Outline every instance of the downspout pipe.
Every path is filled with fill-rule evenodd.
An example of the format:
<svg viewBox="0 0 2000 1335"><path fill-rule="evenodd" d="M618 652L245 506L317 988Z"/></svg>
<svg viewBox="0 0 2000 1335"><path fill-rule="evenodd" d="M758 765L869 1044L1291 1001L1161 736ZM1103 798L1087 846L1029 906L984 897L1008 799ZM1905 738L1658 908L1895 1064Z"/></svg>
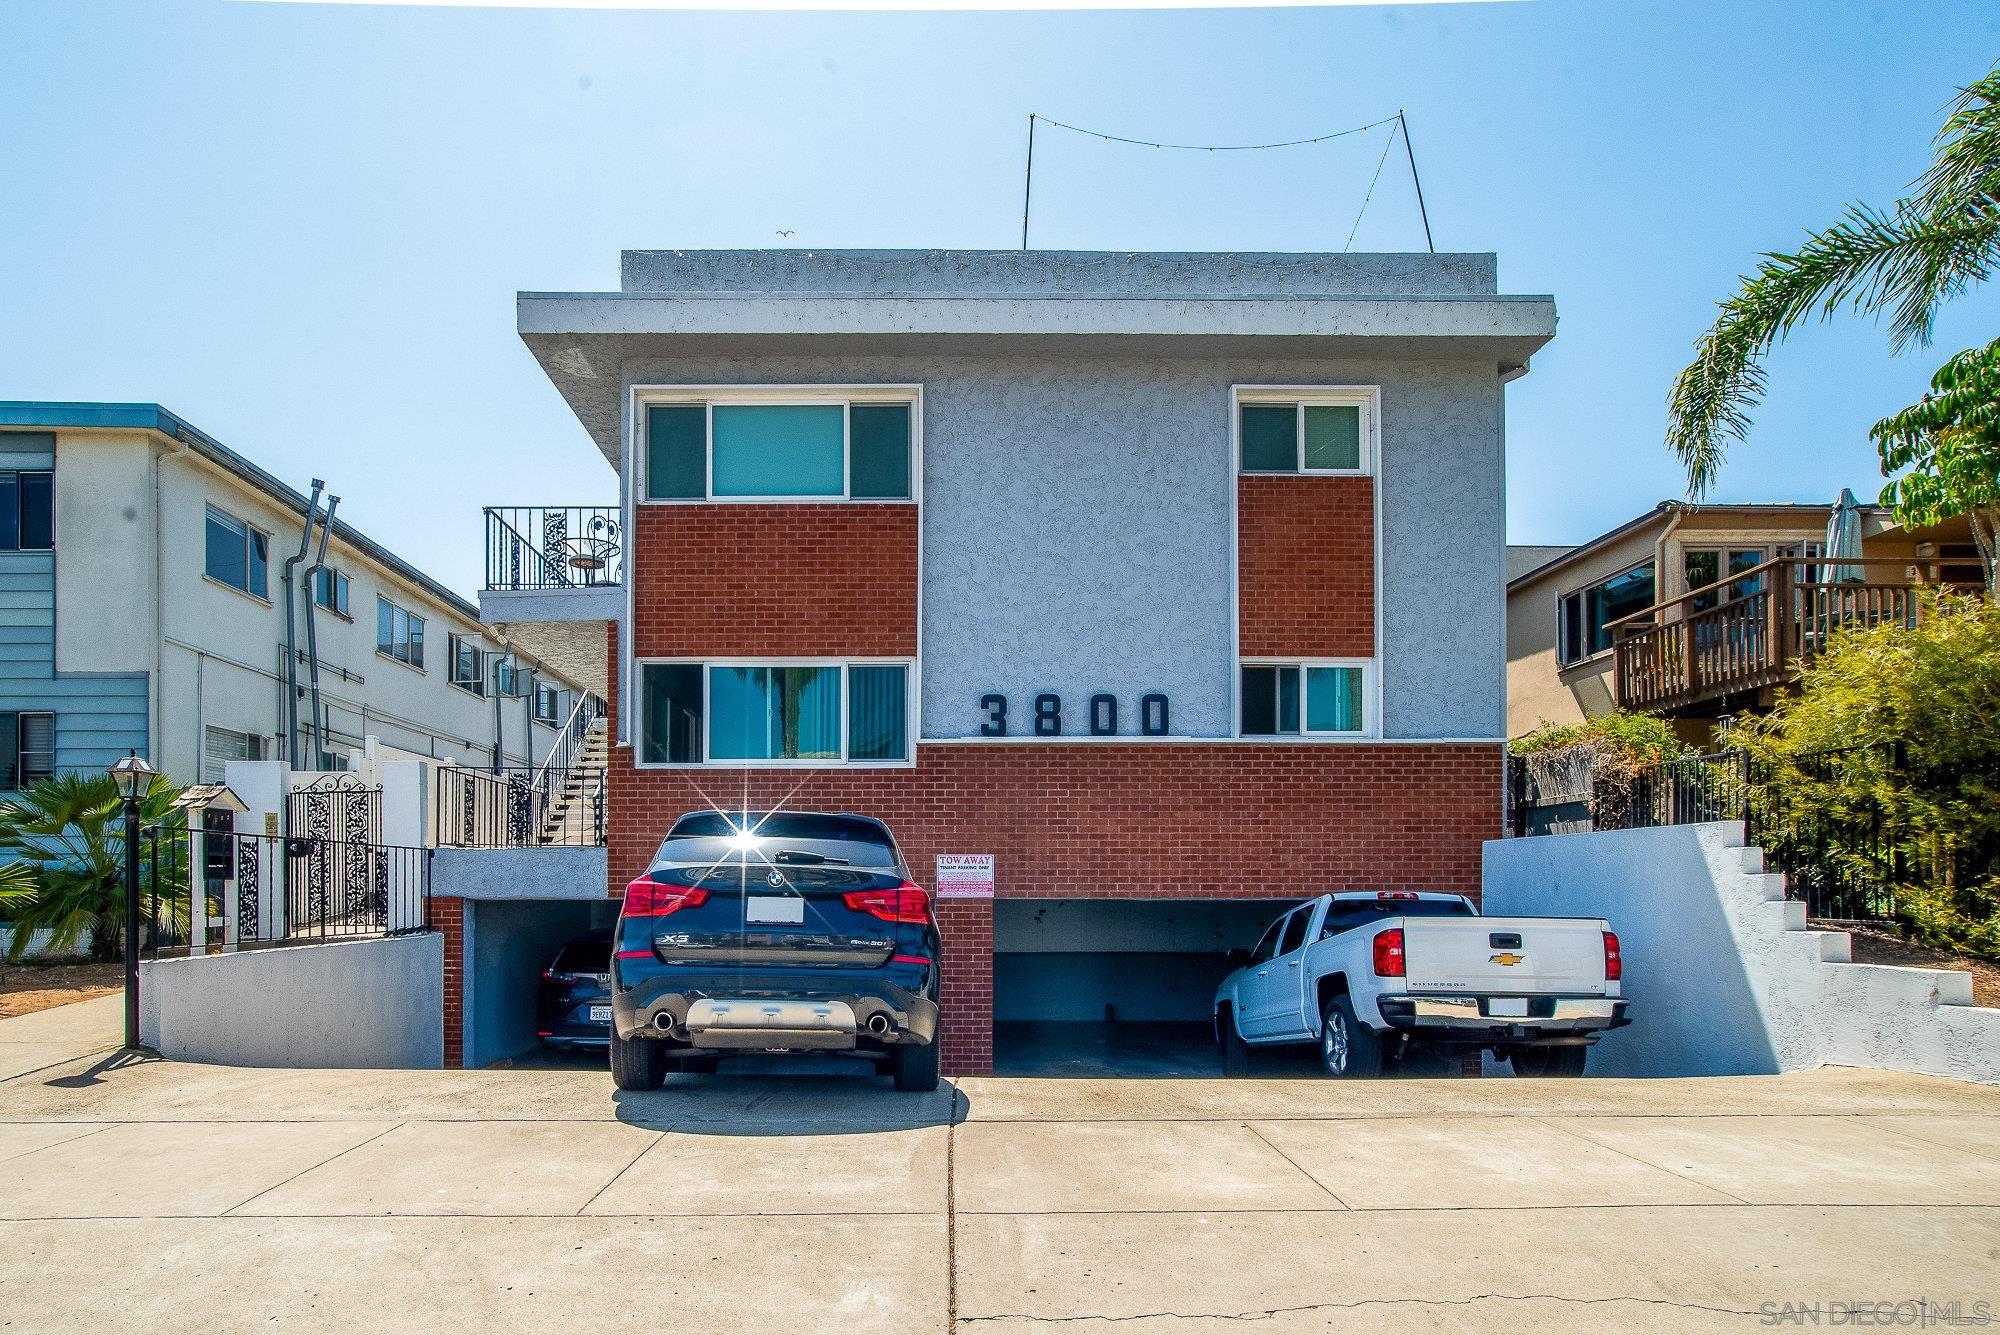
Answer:
<svg viewBox="0 0 2000 1335"><path fill-rule="evenodd" d="M313 741L312 754L316 770L325 768L325 734L319 682L319 661L317 656L315 611L313 598L308 597L306 607L307 652L310 699L312 716L310 730ZM306 571L308 583L326 567L326 554L335 512L340 498L330 495L314 562Z"/></svg>
<svg viewBox="0 0 2000 1335"><path fill-rule="evenodd" d="M320 498L324 489L324 480L314 478L311 487L311 495L298 553L284 560L282 579L285 608L285 649L284 660L286 755L288 762L296 764L299 733L296 635L294 590L296 569L311 548L314 528L318 518Z"/></svg>

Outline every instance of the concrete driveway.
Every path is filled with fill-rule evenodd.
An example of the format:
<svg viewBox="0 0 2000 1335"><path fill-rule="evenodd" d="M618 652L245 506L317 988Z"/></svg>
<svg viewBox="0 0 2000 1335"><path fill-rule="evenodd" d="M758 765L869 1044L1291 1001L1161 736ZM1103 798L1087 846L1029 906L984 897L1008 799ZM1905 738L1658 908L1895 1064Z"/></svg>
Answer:
<svg viewBox="0 0 2000 1335"><path fill-rule="evenodd" d="M966 1080L927 1099L827 1067L815 1075L718 1077L625 1097L596 1071L364 1072L238 1069L62 1054L0 1082L0 1331L656 1330L760 1332L1197 1331L1251 1322L1256 1330L1745 1330L1765 1328L1759 1305L1926 1299L2000 1305L2000 1090L1874 1071L1692 1081L1405 1080L1346 1086L1311 1080ZM47 1020L29 1043L43 1058L63 1025Z"/></svg>

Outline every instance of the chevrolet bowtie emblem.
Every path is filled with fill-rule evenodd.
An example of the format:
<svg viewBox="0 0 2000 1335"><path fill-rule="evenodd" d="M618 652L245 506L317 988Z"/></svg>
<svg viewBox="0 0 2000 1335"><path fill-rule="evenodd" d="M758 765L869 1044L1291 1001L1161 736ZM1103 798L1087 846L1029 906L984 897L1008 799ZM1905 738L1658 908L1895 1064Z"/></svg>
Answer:
<svg viewBox="0 0 2000 1335"><path fill-rule="evenodd" d="M1508 953L1501 953L1490 956L1490 962L1503 966L1510 967L1523 962L1524 957L1516 954Z"/></svg>

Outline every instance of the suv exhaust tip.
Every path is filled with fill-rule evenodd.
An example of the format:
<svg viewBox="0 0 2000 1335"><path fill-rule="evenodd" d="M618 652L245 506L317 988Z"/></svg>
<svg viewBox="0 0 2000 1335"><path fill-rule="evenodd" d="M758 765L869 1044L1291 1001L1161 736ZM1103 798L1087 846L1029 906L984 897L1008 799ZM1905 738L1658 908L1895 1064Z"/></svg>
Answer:
<svg viewBox="0 0 2000 1335"><path fill-rule="evenodd" d="M866 1027L871 1034L877 1037L887 1037L893 1034L895 1026L890 1017L885 1012L877 1011L869 1016L866 1022Z"/></svg>

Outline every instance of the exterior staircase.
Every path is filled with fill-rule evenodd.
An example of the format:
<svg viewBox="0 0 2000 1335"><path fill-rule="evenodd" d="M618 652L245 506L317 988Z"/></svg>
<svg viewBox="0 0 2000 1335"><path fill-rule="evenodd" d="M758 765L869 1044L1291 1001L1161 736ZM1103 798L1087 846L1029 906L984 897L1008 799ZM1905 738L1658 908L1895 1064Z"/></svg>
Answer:
<svg viewBox="0 0 2000 1335"><path fill-rule="evenodd" d="M601 717L589 722L566 766L549 772L546 793L539 805L540 818L535 837L540 846L591 846L603 843L605 777L609 754L608 720Z"/></svg>

